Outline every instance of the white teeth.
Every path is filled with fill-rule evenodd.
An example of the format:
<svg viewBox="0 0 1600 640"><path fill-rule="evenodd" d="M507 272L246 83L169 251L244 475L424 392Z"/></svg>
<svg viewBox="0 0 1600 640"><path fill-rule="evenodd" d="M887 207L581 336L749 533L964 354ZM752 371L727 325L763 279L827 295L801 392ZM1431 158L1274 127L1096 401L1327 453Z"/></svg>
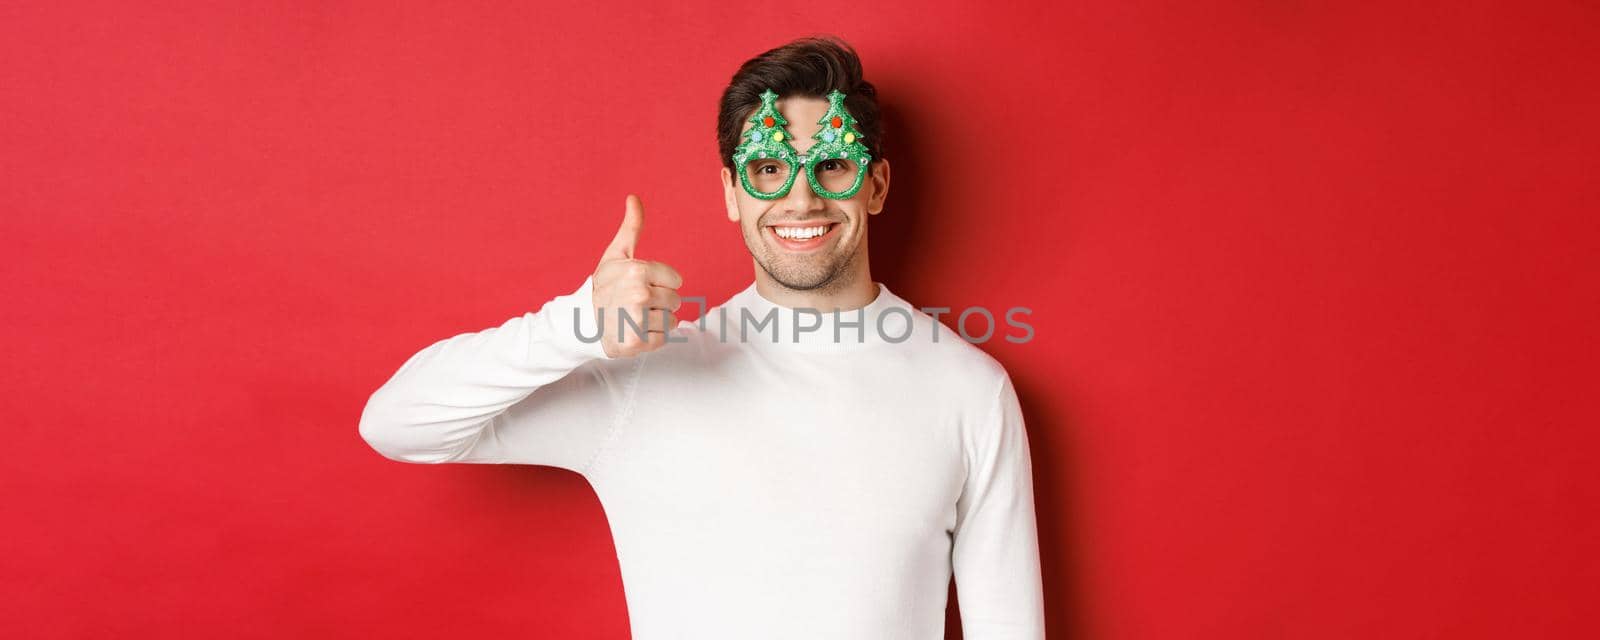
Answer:
<svg viewBox="0 0 1600 640"><path fill-rule="evenodd" d="M820 227L802 228L780 227L774 228L777 235L787 239L795 239L804 240L813 238L821 235L827 231L828 226L818 226Z"/></svg>

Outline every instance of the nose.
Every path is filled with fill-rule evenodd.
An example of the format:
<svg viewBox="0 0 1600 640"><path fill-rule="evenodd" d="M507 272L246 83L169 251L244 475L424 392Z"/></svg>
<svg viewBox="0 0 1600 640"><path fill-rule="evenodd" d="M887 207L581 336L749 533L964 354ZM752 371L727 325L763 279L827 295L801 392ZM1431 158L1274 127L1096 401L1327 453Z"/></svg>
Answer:
<svg viewBox="0 0 1600 640"><path fill-rule="evenodd" d="M798 173L790 190L783 200L786 209L792 212L808 212L820 210L823 206L821 197L816 194L811 185L803 168Z"/></svg>

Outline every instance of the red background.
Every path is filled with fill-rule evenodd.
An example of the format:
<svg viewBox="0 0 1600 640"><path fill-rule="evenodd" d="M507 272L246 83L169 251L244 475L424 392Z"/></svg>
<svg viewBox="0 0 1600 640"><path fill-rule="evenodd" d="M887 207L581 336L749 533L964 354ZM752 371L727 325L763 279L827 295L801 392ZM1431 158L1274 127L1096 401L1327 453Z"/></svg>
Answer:
<svg viewBox="0 0 1600 640"><path fill-rule="evenodd" d="M1051 637L1117 638L1592 637L1600 490L1595 324L1600 315L1596 168L1600 10L1587 3L1125 3L1062 7L911 3L428 6L406 3L39 4L0 8L0 132L5 536L0 634L6 637L484 636L626 638L626 608L603 510L579 475L547 467L398 464L371 452L356 433L365 399L413 352L443 337L494 326L579 283L614 233L627 192L642 196L647 218L640 256L672 263L685 277L684 293L719 301L752 280L749 257L722 208L714 136L716 96L740 61L798 35L833 31L857 45L889 115L893 182L886 213L872 220L874 277L920 306L1033 307L1034 342L985 344L1017 380L1034 449Z"/></svg>

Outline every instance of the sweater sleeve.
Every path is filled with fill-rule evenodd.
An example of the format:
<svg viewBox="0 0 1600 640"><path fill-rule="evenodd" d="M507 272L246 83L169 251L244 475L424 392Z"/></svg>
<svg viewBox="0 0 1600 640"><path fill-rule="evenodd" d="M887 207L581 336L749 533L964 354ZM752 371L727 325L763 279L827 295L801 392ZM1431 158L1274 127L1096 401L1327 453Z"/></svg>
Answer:
<svg viewBox="0 0 1600 640"><path fill-rule="evenodd" d="M957 505L957 522L953 533L952 560L963 635L967 640L1038 640L1044 638L1044 606L1029 445L1017 396L1009 376L1003 376L989 419L972 434L972 452L966 481Z"/></svg>
<svg viewBox="0 0 1600 640"><path fill-rule="evenodd" d="M563 467L583 474L600 454L629 394L642 358L612 358L606 355L599 340L583 341L600 335L592 306L592 275L576 291L548 300L540 310L512 318L498 326L441 340L413 355L368 400L360 420L359 434L372 448L388 459L411 463L514 463Z"/></svg>

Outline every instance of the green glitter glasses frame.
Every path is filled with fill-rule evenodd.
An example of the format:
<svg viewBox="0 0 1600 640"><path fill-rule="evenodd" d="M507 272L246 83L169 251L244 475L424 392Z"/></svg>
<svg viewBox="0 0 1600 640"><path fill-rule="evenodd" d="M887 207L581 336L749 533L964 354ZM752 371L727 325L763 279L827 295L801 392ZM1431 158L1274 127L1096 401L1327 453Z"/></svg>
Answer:
<svg viewBox="0 0 1600 640"><path fill-rule="evenodd" d="M749 120L754 126L744 133L733 157L742 188L753 197L765 200L781 198L787 195L801 169L815 194L829 199L846 199L855 195L862 185L871 157L853 118L844 107L845 94L837 90L829 92L829 109L817 124L825 125L811 137L816 141L806 154L799 154L789 141L792 137L785 128L788 123L776 108L777 94L769 89L761 93L761 105ZM824 165L819 176L818 165Z"/></svg>

